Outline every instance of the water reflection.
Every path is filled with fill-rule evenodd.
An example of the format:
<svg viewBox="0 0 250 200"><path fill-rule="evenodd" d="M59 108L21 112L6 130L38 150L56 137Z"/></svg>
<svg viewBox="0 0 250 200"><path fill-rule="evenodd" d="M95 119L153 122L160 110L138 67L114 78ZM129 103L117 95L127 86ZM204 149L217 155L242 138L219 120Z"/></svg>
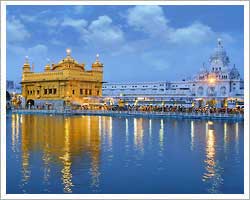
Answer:
<svg viewBox="0 0 250 200"><path fill-rule="evenodd" d="M64 155L59 158L62 160L63 165L63 169L61 170L62 176L62 180L64 187L64 192L67 193L71 193L72 191L72 189L71 189L73 186L72 180L71 165L72 165L71 161L70 140L70 134L69 130L70 126L70 122L69 119L66 118L65 120L64 127L65 132L64 139Z"/></svg>
<svg viewBox="0 0 250 200"><path fill-rule="evenodd" d="M8 148L17 158L10 158L12 163L18 163L19 158L21 165L8 165L9 174L15 170L20 177L16 185L8 188L16 187L19 193L29 193L34 183L36 192L47 193L100 193L112 191L102 186L109 185L121 191L124 186L123 180L129 177L134 177L126 191L138 192L132 189L137 187L140 180L145 180L145 193L153 186L154 191L173 193L172 184L182 192L181 188L190 182L194 183L194 188L187 192L212 193L220 193L225 186L226 179L235 173L240 180L243 173L239 170L243 163L241 154L243 146L243 124L239 122L234 123L214 121L208 121L164 119L123 118L92 116L73 116L69 117L57 116L22 115L12 114L9 120L9 144ZM179 176L183 177L182 181L170 179ZM146 184L154 181L154 186ZM13 184L13 176L9 182ZM193 162L196 170L188 170L194 167ZM164 191L159 190L164 185ZM191 162L183 165L184 161Z"/></svg>
<svg viewBox="0 0 250 200"><path fill-rule="evenodd" d="M160 122L159 138L159 143L161 151L162 153L163 148L163 144L164 140L163 142L164 138L164 122L162 118Z"/></svg>
<svg viewBox="0 0 250 200"><path fill-rule="evenodd" d="M144 133L143 124L143 119L141 118L134 118L134 146L139 150L142 152L143 152L143 147L144 149L143 142L143 131Z"/></svg>
<svg viewBox="0 0 250 200"><path fill-rule="evenodd" d="M229 138L227 133L228 131L227 124L228 123L224 122L224 127L223 131L224 135L224 151L226 154L228 147L228 142Z"/></svg>
<svg viewBox="0 0 250 200"><path fill-rule="evenodd" d="M20 121L20 116L16 114L15 114L13 115L12 116L12 151L14 152L18 152L19 150L18 146L19 142L19 126L21 119Z"/></svg>
<svg viewBox="0 0 250 200"><path fill-rule="evenodd" d="M190 130L191 136L191 147L190 147L192 151L194 148L194 122L192 119L191 124L191 132Z"/></svg>
<svg viewBox="0 0 250 200"><path fill-rule="evenodd" d="M106 137L104 138L107 138L108 142L108 147L109 151L112 151L112 140L113 124L112 117L104 117L103 119L105 134Z"/></svg>
<svg viewBox="0 0 250 200"><path fill-rule="evenodd" d="M129 131L128 119L126 117L125 121L126 125L126 130L125 132L126 136L126 143L128 143L128 139Z"/></svg>
<svg viewBox="0 0 250 200"><path fill-rule="evenodd" d="M236 154L239 154L239 124L237 121L235 124L235 146Z"/></svg>
<svg viewBox="0 0 250 200"><path fill-rule="evenodd" d="M208 182L210 186L208 188L208 192L211 193L217 193L219 192L219 188L223 183L222 173L223 169L221 168L218 160L216 160L216 136L214 128L214 124L212 121L208 121L206 124L206 159L203 161L206 163L205 168L206 171L205 172L203 175L203 181Z"/></svg>
<svg viewBox="0 0 250 200"><path fill-rule="evenodd" d="M40 116L24 115L22 118L21 128L22 132L21 150L22 148L22 177L21 186L23 192L27 192L24 188L28 183L32 174L30 168L30 154L39 151L43 153L41 159L43 162L43 184L50 185L51 171L51 159L61 168L61 177L64 193L72 193L74 185L74 178L72 172L72 167L75 157L79 157L81 154L85 154L91 158L90 166L91 184L94 187L98 189L100 172L99 173L100 155L100 130L101 118L97 117L85 117L81 118L67 117L56 117ZM12 128L13 146L16 136L15 127L16 115L12 115ZM106 133L111 134L112 127L108 126L109 131ZM39 125L37 124L43 124L43 126Z"/></svg>
<svg viewBox="0 0 250 200"><path fill-rule="evenodd" d="M152 119L149 119L149 134L151 138L152 132Z"/></svg>

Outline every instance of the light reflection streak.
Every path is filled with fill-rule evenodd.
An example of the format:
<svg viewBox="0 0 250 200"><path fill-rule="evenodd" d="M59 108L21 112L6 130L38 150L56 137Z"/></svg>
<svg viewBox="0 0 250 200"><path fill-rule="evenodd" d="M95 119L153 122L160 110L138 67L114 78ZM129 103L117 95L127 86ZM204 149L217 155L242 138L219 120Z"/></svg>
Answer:
<svg viewBox="0 0 250 200"><path fill-rule="evenodd" d="M235 149L237 154L239 154L239 124L237 121L235 124Z"/></svg>
<svg viewBox="0 0 250 200"><path fill-rule="evenodd" d="M191 124L191 149L193 152L194 146L194 122L192 119Z"/></svg>
<svg viewBox="0 0 250 200"><path fill-rule="evenodd" d="M163 150L164 135L164 122L162 118L160 122L159 138L159 143L161 151Z"/></svg>
<svg viewBox="0 0 250 200"><path fill-rule="evenodd" d="M142 118L134 118L134 143L135 147L139 149L142 153L144 151L143 142L143 132L144 132L142 124L143 120Z"/></svg>
<svg viewBox="0 0 250 200"><path fill-rule="evenodd" d="M63 169L61 170L62 176L61 180L62 179L64 187L64 192L68 193L72 193L72 187L74 186L72 182L71 164L70 147L70 136L69 129L70 123L69 125L69 121L66 117L65 124L65 129L64 146L64 155L61 157L60 157L63 163Z"/></svg>
<svg viewBox="0 0 250 200"><path fill-rule="evenodd" d="M126 133L125 131L126 135L126 143L128 143L129 127L128 124L128 119L126 117L125 121L126 125Z"/></svg>
<svg viewBox="0 0 250 200"><path fill-rule="evenodd" d="M149 119L149 134L151 138L152 132L152 119Z"/></svg>
<svg viewBox="0 0 250 200"><path fill-rule="evenodd" d="M112 125L113 121L112 123L112 117L109 117L108 133L108 137L109 149L112 150L112 135L113 123Z"/></svg>
<svg viewBox="0 0 250 200"><path fill-rule="evenodd" d="M101 136L102 130L102 117L100 116L98 117L99 131L99 136Z"/></svg>
<svg viewBox="0 0 250 200"><path fill-rule="evenodd" d="M86 116L87 118L87 138L88 146L90 144L90 140L91 128L91 117L90 116Z"/></svg>
<svg viewBox="0 0 250 200"><path fill-rule="evenodd" d="M228 132L227 128L227 124L228 123L224 122L224 152L228 151L227 150L228 138L227 132Z"/></svg>
<svg viewBox="0 0 250 200"><path fill-rule="evenodd" d="M12 114L12 122L11 126L12 132L11 139L12 137L12 149L13 153L18 152L19 152L18 143L19 145L19 130L20 116L17 114Z"/></svg>
<svg viewBox="0 0 250 200"><path fill-rule="evenodd" d="M21 146L22 152L22 168L21 173L22 171L22 177L20 185L21 190L22 188L23 193L25 193L27 192L25 188L25 187L28 183L30 178L31 173L29 165L29 157L30 159L29 146L30 142L28 136L24 133L26 133L28 127L25 126L27 122L28 125L30 121L28 121L29 117L28 116L24 122L23 121L24 128L22 128Z"/></svg>
<svg viewBox="0 0 250 200"><path fill-rule="evenodd" d="M205 168L206 172L203 175L202 180L210 185L208 188L208 192L211 193L218 193L219 186L223 184L222 171L224 170L219 166L219 162L216 159L216 138L214 129L210 129L212 128L207 125L213 125L213 123L208 123L210 122L206 123L207 132L206 133L206 158L204 161L206 165Z"/></svg>
<svg viewBox="0 0 250 200"><path fill-rule="evenodd" d="M16 115L12 114L12 151L15 152L16 140L16 135L15 137L16 131L16 127L15 129L16 125L16 119L15 121Z"/></svg>
<svg viewBox="0 0 250 200"><path fill-rule="evenodd" d="M91 137L91 154L92 156L90 173L91 175L91 185L96 192L98 190L96 190L99 186L99 182L100 182L99 178L101 173L100 174L99 168L100 160L99 162L100 142L100 135L99 130L100 132L100 127L98 128L94 126L95 124L100 125L101 119L101 117L94 117L93 119ZM95 123L97 119L99 120L98 123Z"/></svg>

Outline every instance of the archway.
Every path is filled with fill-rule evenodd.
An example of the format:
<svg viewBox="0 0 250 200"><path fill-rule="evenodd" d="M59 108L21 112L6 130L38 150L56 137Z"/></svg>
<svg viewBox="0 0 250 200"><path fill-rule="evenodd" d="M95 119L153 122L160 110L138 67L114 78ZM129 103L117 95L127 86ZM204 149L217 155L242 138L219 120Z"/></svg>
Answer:
<svg viewBox="0 0 250 200"><path fill-rule="evenodd" d="M34 106L34 100L30 99L28 100L27 100L26 104L26 108L32 108L30 107Z"/></svg>

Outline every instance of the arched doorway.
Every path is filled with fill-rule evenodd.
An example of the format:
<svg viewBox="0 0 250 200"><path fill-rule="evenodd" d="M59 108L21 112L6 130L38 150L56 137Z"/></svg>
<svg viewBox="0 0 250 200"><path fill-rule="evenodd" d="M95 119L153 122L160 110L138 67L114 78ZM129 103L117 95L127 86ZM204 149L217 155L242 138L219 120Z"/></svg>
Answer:
<svg viewBox="0 0 250 200"><path fill-rule="evenodd" d="M28 100L27 100L26 104L26 108L30 108L34 106L34 100L30 99Z"/></svg>

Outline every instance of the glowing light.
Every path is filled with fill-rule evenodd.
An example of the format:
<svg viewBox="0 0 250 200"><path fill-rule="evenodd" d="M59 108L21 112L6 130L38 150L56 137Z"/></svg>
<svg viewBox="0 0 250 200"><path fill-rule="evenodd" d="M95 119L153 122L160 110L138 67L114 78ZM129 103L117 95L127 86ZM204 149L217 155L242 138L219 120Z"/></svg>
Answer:
<svg viewBox="0 0 250 200"><path fill-rule="evenodd" d="M212 83L210 84L215 83L215 79L214 78L210 78L208 81L210 82L208 83Z"/></svg>

